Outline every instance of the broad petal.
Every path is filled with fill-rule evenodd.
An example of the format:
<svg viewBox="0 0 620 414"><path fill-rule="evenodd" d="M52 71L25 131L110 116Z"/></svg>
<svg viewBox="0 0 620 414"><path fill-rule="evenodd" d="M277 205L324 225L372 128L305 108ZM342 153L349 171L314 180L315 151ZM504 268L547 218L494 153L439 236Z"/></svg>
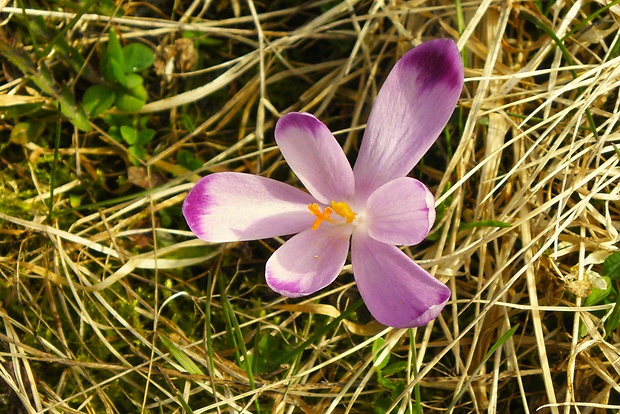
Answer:
<svg viewBox="0 0 620 414"><path fill-rule="evenodd" d="M415 179L407 177L401 177L384 184L371 194L367 202L364 222L370 236L379 241L390 244L403 245L413 245L422 241L427 235L435 220L435 203L434 196L423 183Z"/></svg>
<svg viewBox="0 0 620 414"><path fill-rule="evenodd" d="M354 189L354 181L351 167L342 149L328 128L313 115L306 113L290 113L279 120L275 129L275 139L284 157L291 168L311 194L322 203L328 204L332 201L348 201L352 196Z"/></svg>
<svg viewBox="0 0 620 414"><path fill-rule="evenodd" d="M438 137L453 112L463 86L464 72L462 61L458 49L453 41L448 39L437 39L422 44L407 52L396 64L387 78L378 95L371 112L354 169L357 202L363 202L378 187L395 178L405 176L418 162Z"/></svg>
<svg viewBox="0 0 620 414"><path fill-rule="evenodd" d="M396 247L375 240L359 228L353 235L352 242L351 259L354 274L359 291L367 307L371 313L380 323L397 328L406 328L423 326L438 316L450 297L451 290L423 269Z"/></svg>
<svg viewBox="0 0 620 414"><path fill-rule="evenodd" d="M300 232L311 227L315 218L308 210L308 205L317 202L312 196L298 189L284 183L264 177L248 174L229 172L211 174L201 179L192 189L183 203L183 213L190 228L199 238L209 242L227 242L267 238Z"/></svg>
<svg viewBox="0 0 620 414"><path fill-rule="evenodd" d="M285 296L294 297L309 295L327 286L334 281L342 269L347 257L351 232L348 226L322 226L315 230L306 230L294 236L290 239L273 254L267 262L265 275L267 283L273 290Z"/></svg>

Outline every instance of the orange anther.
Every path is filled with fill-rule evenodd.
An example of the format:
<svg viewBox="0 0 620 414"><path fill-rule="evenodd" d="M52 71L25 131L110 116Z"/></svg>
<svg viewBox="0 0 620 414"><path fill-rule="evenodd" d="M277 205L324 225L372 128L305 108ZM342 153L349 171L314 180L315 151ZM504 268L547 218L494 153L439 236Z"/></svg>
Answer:
<svg viewBox="0 0 620 414"><path fill-rule="evenodd" d="M312 215L315 215L316 219L311 228L313 230L317 230L322 222L325 221L332 222L330 216L333 211L331 207L326 207L322 213L317 203L312 205L308 205L308 209Z"/></svg>
<svg viewBox="0 0 620 414"><path fill-rule="evenodd" d="M348 204L344 202L339 202L331 201L331 207L325 207L322 212L318 204L312 204L308 205L308 211L317 218L310 229L314 230L318 229L322 222L338 223L338 222L342 223L342 221L335 220L330 217L333 212L344 219L346 223L352 223L356 217L356 213L352 211Z"/></svg>
<svg viewBox="0 0 620 414"><path fill-rule="evenodd" d="M348 224L354 221L356 216L356 213L352 211L348 204L344 202L339 202L331 201L331 205L333 209L337 214L345 219Z"/></svg>

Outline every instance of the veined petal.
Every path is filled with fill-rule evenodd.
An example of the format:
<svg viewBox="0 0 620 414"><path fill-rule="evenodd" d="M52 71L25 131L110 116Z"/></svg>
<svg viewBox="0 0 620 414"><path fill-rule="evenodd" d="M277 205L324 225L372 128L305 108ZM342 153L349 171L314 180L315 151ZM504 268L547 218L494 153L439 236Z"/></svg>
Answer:
<svg viewBox="0 0 620 414"><path fill-rule="evenodd" d="M367 202L364 222L370 236L379 241L390 244L403 245L413 245L422 241L427 235L435 220L435 201L433 195L424 184L415 179L407 177L401 177L384 184L371 194Z"/></svg>
<svg viewBox="0 0 620 414"><path fill-rule="evenodd" d="M298 189L284 183L264 177L248 174L228 172L210 174L201 179L192 189L183 203L183 213L190 228L199 238L209 242L226 242L261 239L296 233L311 227L315 218L308 212L308 205L317 202L312 196Z"/></svg>
<svg viewBox="0 0 620 414"><path fill-rule="evenodd" d="M377 320L383 324L397 328L403 328L423 326L438 316L450 297L451 290L423 269L396 247L375 240L362 230L358 228L352 239L352 266L357 285L361 295L368 309Z"/></svg>
<svg viewBox="0 0 620 414"><path fill-rule="evenodd" d="M351 167L342 149L328 128L313 115L306 113L289 113L278 121L275 130L275 139L283 155L290 167L311 194L320 202L327 204L334 200L338 201L351 199L354 189L354 181Z"/></svg>
<svg viewBox="0 0 620 414"><path fill-rule="evenodd" d="M405 176L418 162L438 137L453 112L463 86L464 72L462 61L456 44L450 39L437 39L422 44L407 52L396 64L387 78L378 95L371 112L354 169L356 188L356 201L363 202L378 187L395 178Z"/></svg>
<svg viewBox="0 0 620 414"><path fill-rule="evenodd" d="M294 236L290 239L273 254L267 262L265 275L267 283L273 290L285 296L292 297L304 296L315 292L327 286L334 281L342 269L347 257L351 232L349 226L324 226L316 230L306 230Z"/></svg>

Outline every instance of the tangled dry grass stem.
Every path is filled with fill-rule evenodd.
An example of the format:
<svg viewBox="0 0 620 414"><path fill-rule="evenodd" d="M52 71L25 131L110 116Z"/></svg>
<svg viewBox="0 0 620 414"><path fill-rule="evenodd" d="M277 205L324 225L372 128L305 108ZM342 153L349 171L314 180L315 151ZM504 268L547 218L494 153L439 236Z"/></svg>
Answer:
<svg viewBox="0 0 620 414"><path fill-rule="evenodd" d="M139 111L159 132L147 155L137 167L128 162L128 147L109 136L102 118L90 118L94 132L82 133L67 123L57 128L46 118L48 134L60 133L60 141L8 138L18 121L8 115L0 119L5 142L1 147L0 235L0 375L4 406L12 413L57 412L329 413L408 412L601 413L620 409L620 357L617 325L609 325L616 300L586 305L605 258L617 250L620 215L618 131L620 70L619 5L609 0L543 1L493 0L471 1L385 1L381 0L240 2L154 2L153 6L120 1L109 13L84 9L77 2L50 8L0 2L0 40L53 70L58 84L66 81L79 98L110 27L115 27L123 42L142 42L156 53L155 69L145 77L150 99ZM436 36L456 38L466 64L465 87L452 122L416 171L436 190L439 218L430 241L404 250L451 288L452 300L437 321L413 331L388 329L370 320L363 308L350 312L359 297L347 266L337 284L315 296L291 302L269 292L263 281L264 260L283 240L208 246L192 237L177 211L192 184L211 171L245 171L295 182L273 142L273 128L278 117L290 111L310 111L326 121L353 160L374 98L388 70L407 49ZM5 59L0 104L7 114L21 104L37 101L49 107L54 100ZM45 57L27 36L46 37L23 25L30 18L55 33L74 22L61 36L85 57L81 72L71 72L59 43ZM189 150L203 166L192 169L175 158L181 150ZM59 157L59 179L49 178L53 156Z"/></svg>

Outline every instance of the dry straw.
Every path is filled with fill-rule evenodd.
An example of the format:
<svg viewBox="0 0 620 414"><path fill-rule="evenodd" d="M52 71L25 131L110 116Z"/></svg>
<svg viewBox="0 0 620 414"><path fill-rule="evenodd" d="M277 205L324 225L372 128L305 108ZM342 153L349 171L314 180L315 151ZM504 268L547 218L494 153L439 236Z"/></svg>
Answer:
<svg viewBox="0 0 620 414"><path fill-rule="evenodd" d="M161 55L185 31L214 42L216 49L200 48L200 67L152 73L149 102L139 111L166 126L141 169L145 191L129 190L111 204L90 192L91 208L53 218L46 217L50 196L57 212L69 209L69 197L95 169L106 173L105 158L126 156L126 148L110 139L97 120L90 136L76 131L59 150L60 158L77 176L58 185L52 192L37 170L37 160L55 152L33 142L23 146L26 157L18 172L9 160L2 176L2 204L20 192L31 191L23 207L0 212L1 285L0 382L13 412L215 412L332 413L379 412L497 412L600 413L620 408L620 360L618 332L604 330L614 304L584 305L594 275L607 255L617 250L619 214L617 133L620 73L618 35L619 6L606 1L312 1L277 10L251 1L213 2L177 2L172 19L154 9L154 18L137 17L134 6L125 3L123 18L85 12L66 36L81 51L106 41L108 28L113 25L125 41L143 41ZM232 170L288 177L272 137L275 120L287 111L309 111L326 120L353 158L372 102L388 69L407 49L433 37L456 38L466 60L466 85L448 132L414 174L424 174L432 184L442 210L433 241L406 250L452 289L452 300L437 320L415 331L393 330L348 314L331 326L359 297L345 267L341 283L302 301L288 301L267 292L261 273L265 256L282 241L203 247L177 218L162 226L161 213L180 205L192 183L208 172ZM2 31L11 31L17 15L40 16L60 28L77 15L72 12L13 7L1 1ZM263 373L247 361L265 344L274 342L283 353L305 344L306 350ZM400 386L392 392L376 378L380 361L389 355L402 369L386 379ZM192 172L174 161L181 148L204 157L204 167ZM18 77L0 85L2 95L40 95ZM179 118L188 112L201 123L192 130L181 130ZM53 52L46 59L51 67L59 58ZM12 128L13 120L2 119L2 129ZM519 324L513 336L500 338ZM386 341L373 352L378 337Z"/></svg>

